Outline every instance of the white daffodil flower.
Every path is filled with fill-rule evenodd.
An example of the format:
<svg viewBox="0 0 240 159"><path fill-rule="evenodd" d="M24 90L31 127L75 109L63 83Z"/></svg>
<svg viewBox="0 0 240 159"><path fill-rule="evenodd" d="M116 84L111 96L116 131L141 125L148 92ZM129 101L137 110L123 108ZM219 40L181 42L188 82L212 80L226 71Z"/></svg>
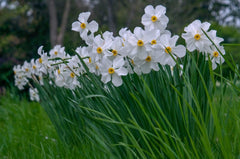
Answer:
<svg viewBox="0 0 240 159"><path fill-rule="evenodd" d="M72 30L75 31L79 32L81 37L84 38L85 38L90 30L91 33L95 33L98 29L98 23L95 21L91 21L89 24L88 21L89 18L91 13L89 12L83 12L85 13L80 13L78 19L79 20L73 23L72 24Z"/></svg>
<svg viewBox="0 0 240 159"><path fill-rule="evenodd" d="M102 60L103 57L106 56L111 56L112 54L109 50L112 44L112 39L110 38L102 39L100 35L97 35L94 39L94 41L92 53L91 58L96 62Z"/></svg>
<svg viewBox="0 0 240 159"><path fill-rule="evenodd" d="M28 79L24 76L15 76L15 81L14 82L15 86L17 86L19 90L23 90L25 85L28 83Z"/></svg>
<svg viewBox="0 0 240 159"><path fill-rule="evenodd" d="M142 73L146 74L150 73L153 68L154 71L158 71L159 69L159 65L158 67L159 61L157 53L156 55L155 52L148 52L148 55L144 61L143 59L143 62L140 68L141 68Z"/></svg>
<svg viewBox="0 0 240 159"><path fill-rule="evenodd" d="M35 101L39 102L40 100L38 90L35 88L32 89L32 88L29 89L30 99L31 101Z"/></svg>
<svg viewBox="0 0 240 159"><path fill-rule="evenodd" d="M152 42L152 37L157 34L158 30L146 31L139 27L136 27L134 30L134 35L128 38L128 41L131 45L127 48L129 48L129 52L130 52L128 56L131 58L134 58L136 56L140 59L146 59L147 55L147 44Z"/></svg>
<svg viewBox="0 0 240 159"><path fill-rule="evenodd" d="M35 59L31 59L30 63L31 65L31 70L30 70L32 74L37 75L41 74L40 73L40 68L43 66L41 64L35 61Z"/></svg>
<svg viewBox="0 0 240 159"><path fill-rule="evenodd" d="M218 49L214 46L211 46L210 49L210 58L212 62L212 68L213 70L217 68L217 64L221 64L224 63L225 60L224 59L218 50L219 49L223 55L225 55L225 51L223 46L218 46L217 45Z"/></svg>
<svg viewBox="0 0 240 159"><path fill-rule="evenodd" d="M214 44L219 46L222 41L223 43L224 39L223 38L217 37L216 32L216 30L209 30L211 31L207 32L207 34L211 40L212 40Z"/></svg>
<svg viewBox="0 0 240 159"><path fill-rule="evenodd" d="M56 57L63 58L63 60L66 56L65 47L61 47L61 45L57 45L55 46L54 47L54 48L50 50L49 55L50 53L50 58L58 58Z"/></svg>
<svg viewBox="0 0 240 159"><path fill-rule="evenodd" d="M24 74L27 78L31 78L31 73L32 75L31 70L31 64L26 61L25 61L22 67L22 72L23 70Z"/></svg>
<svg viewBox="0 0 240 159"><path fill-rule="evenodd" d="M60 87L64 87L66 88L73 89L80 85L78 81L75 73L70 70L71 69L66 68L66 66L62 65L61 65L58 70L57 69L54 73L55 77L55 84Z"/></svg>
<svg viewBox="0 0 240 159"><path fill-rule="evenodd" d="M105 57L102 61L102 65L100 66L101 74L102 75L101 78L102 82L107 83L110 81L112 81L113 84L118 87L118 86L122 85L122 81L121 76L126 76L128 74L128 70L124 67L125 62L123 58L119 57L120 58L116 58L112 61Z"/></svg>
<svg viewBox="0 0 240 159"><path fill-rule="evenodd" d="M126 52L123 45L122 40L122 39L123 38L117 37L113 40L113 42L110 48L112 54L108 57L112 57L112 59L116 58L123 55L125 52L126 54Z"/></svg>
<svg viewBox="0 0 240 159"><path fill-rule="evenodd" d="M151 30L155 29L159 29L161 32L166 28L169 21L168 17L165 15L166 11L166 8L164 6L160 5L156 6L155 10L152 5L149 5L144 8L145 13L142 17L141 23L144 25L146 29Z"/></svg>
<svg viewBox="0 0 240 159"><path fill-rule="evenodd" d="M194 21L186 27L185 26L184 31L187 33L183 33L182 36L185 40L186 41L187 49L191 52L195 50L197 50L204 53L205 51L206 53L207 49L211 44L211 42L207 37L202 30L204 30L206 33L210 26L210 23L206 22L202 23L201 22L200 20L196 20Z"/></svg>
<svg viewBox="0 0 240 159"><path fill-rule="evenodd" d="M185 56L186 52L186 48L182 45L177 45L176 47L176 43L179 37L179 36L176 35L172 37L171 36L170 34L165 34L160 37L161 46L162 46L160 50L161 51L161 55L159 60L160 64L164 65L168 65L173 66L177 63L173 60L177 57L181 58L181 57Z"/></svg>

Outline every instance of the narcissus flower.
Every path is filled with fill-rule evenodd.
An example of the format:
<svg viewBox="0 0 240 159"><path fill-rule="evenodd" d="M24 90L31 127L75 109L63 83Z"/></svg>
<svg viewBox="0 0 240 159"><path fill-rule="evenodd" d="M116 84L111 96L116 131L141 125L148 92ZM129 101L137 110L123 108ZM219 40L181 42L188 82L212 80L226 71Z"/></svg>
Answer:
<svg viewBox="0 0 240 159"><path fill-rule="evenodd" d="M50 50L49 55L50 53L50 58L57 58L57 57L65 59L64 58L66 57L65 48L66 47L61 47L61 45L58 45L54 46L54 48Z"/></svg>
<svg viewBox="0 0 240 159"><path fill-rule="evenodd" d="M217 46L217 49L215 46L211 46L210 49L210 58L212 62L212 68L213 70L217 68L217 64L221 64L224 63L225 60L224 59L221 54L223 54L224 56L225 52L224 47L222 46ZM219 52L220 50L221 52L221 53Z"/></svg>
<svg viewBox="0 0 240 159"><path fill-rule="evenodd" d="M160 5L156 6L154 9L152 5L149 5L144 8L145 13L142 17L142 23L146 28L146 29L150 30L155 29L160 29L158 30L162 31L166 28L169 21L168 17L164 14L166 13L166 8L164 6Z"/></svg>
<svg viewBox="0 0 240 159"><path fill-rule="evenodd" d="M185 56L186 52L186 48L182 45L177 45L176 47L176 43L179 37L179 36L176 35L172 37L171 36L170 34L165 34L160 37L161 47L160 52L161 50L161 54L162 53L159 59L160 64L164 65L168 65L173 66L177 63L173 60L176 59L178 57L180 58L184 56Z"/></svg>
<svg viewBox="0 0 240 159"><path fill-rule="evenodd" d="M138 57L140 59L146 59L148 55L147 52L147 45L150 44L153 39L152 39L155 35L160 34L158 30L156 30L146 31L139 27L137 27L134 30L134 35L128 38L129 45L130 43L128 50L129 48L129 54L128 56L132 58Z"/></svg>
<svg viewBox="0 0 240 159"><path fill-rule="evenodd" d="M35 88L30 88L29 91L30 96L30 100L39 102L40 98L39 97L38 90Z"/></svg>
<svg viewBox="0 0 240 159"><path fill-rule="evenodd" d="M184 31L187 33L183 33L182 36L185 40L186 41L187 49L191 52L195 50L197 50L201 52L206 52L208 47L211 45L211 42L204 33L203 30L206 32L207 32L210 26L210 23L206 22L202 23L201 22L200 20L196 20L194 21L186 27L185 26Z"/></svg>
<svg viewBox="0 0 240 159"><path fill-rule="evenodd" d="M95 21L91 21L89 24L88 21L89 17L91 13L89 12L83 12L85 13L80 13L78 19L79 20L73 23L72 24L72 30L75 31L79 32L81 37L84 38L87 36L89 30L91 33L95 33L98 29L98 23Z"/></svg>
<svg viewBox="0 0 240 159"><path fill-rule="evenodd" d="M101 79L104 83L108 83L110 80L116 86L118 86L122 85L122 81L121 76L126 76L128 74L128 70L124 67L125 62L123 58L119 57L120 58L116 58L112 61L107 58L103 58L102 64L100 68L101 70L101 75L102 75Z"/></svg>
<svg viewBox="0 0 240 159"><path fill-rule="evenodd" d="M112 54L109 50L112 44L112 40L113 39L109 38L102 39L100 35L97 35L94 39L92 54L90 56L92 59L93 60L96 62L100 60L105 56L111 56Z"/></svg>

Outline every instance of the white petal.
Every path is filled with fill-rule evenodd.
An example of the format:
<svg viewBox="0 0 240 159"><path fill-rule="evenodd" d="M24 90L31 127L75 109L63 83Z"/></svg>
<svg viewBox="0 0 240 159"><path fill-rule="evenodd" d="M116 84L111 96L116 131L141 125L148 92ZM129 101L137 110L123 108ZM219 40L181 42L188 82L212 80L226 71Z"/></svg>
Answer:
<svg viewBox="0 0 240 159"><path fill-rule="evenodd" d="M105 83L105 84L111 80L111 76L108 74L102 74L101 81Z"/></svg>
<svg viewBox="0 0 240 159"><path fill-rule="evenodd" d="M153 41L151 40L156 40L160 35L160 31L158 30L152 30L150 31L145 31L144 36L144 41L149 42Z"/></svg>
<svg viewBox="0 0 240 159"><path fill-rule="evenodd" d="M119 58L115 58L113 61L113 67L115 68L119 68L123 66L124 64L125 63L123 58L121 57L117 57Z"/></svg>
<svg viewBox="0 0 240 159"><path fill-rule="evenodd" d="M163 24L166 25L168 24L169 20L169 19L166 15L162 15L160 18L160 22L163 26Z"/></svg>
<svg viewBox="0 0 240 159"><path fill-rule="evenodd" d="M142 32L143 34L143 29L139 27L135 27L134 32L135 36L139 39L141 39L143 37Z"/></svg>
<svg viewBox="0 0 240 159"><path fill-rule="evenodd" d="M98 23L96 21L91 21L88 25L88 29L92 32L90 33L95 33L98 29Z"/></svg>
<svg viewBox="0 0 240 159"><path fill-rule="evenodd" d="M139 55L137 55L139 59L146 59L147 57L147 53L145 48L139 48L138 46L138 49L137 54Z"/></svg>
<svg viewBox="0 0 240 159"><path fill-rule="evenodd" d="M42 51L43 45L42 47L41 45L38 49L38 53L41 57Z"/></svg>
<svg viewBox="0 0 240 159"><path fill-rule="evenodd" d="M128 70L126 68L122 67L118 69L117 68L116 73L120 76L126 76L128 74Z"/></svg>
<svg viewBox="0 0 240 159"><path fill-rule="evenodd" d="M113 74L112 77L112 82L115 86L119 87L118 86L122 85L122 81L121 77L116 74Z"/></svg>
<svg viewBox="0 0 240 159"><path fill-rule="evenodd" d="M80 27L80 22L75 21L77 22L72 23L72 30L75 31L80 32L81 28Z"/></svg>
<svg viewBox="0 0 240 159"><path fill-rule="evenodd" d="M154 15L155 11L155 10L152 5L147 5L149 6L146 6L144 10L146 14L153 15Z"/></svg>
<svg viewBox="0 0 240 159"><path fill-rule="evenodd" d="M169 42L171 46L175 46L176 43L179 37L178 35L174 35L169 41Z"/></svg>
<svg viewBox="0 0 240 159"><path fill-rule="evenodd" d="M207 22L204 22L204 24L203 22L201 26L204 31L207 31L209 28L211 24Z"/></svg>
<svg viewBox="0 0 240 159"><path fill-rule="evenodd" d="M151 20L151 16L147 15L149 14L145 14L142 16L141 23L146 26L147 26L153 23Z"/></svg>
<svg viewBox="0 0 240 159"><path fill-rule="evenodd" d="M86 23L91 13L89 12L82 12L84 13L80 13L78 19L81 23Z"/></svg>
<svg viewBox="0 0 240 159"><path fill-rule="evenodd" d="M138 41L134 36L130 36L132 37L129 37L128 41L132 46L136 46Z"/></svg>
<svg viewBox="0 0 240 159"><path fill-rule="evenodd" d="M158 17L165 14L166 12L166 8L164 6L160 5L159 5L155 7L157 8L155 10L156 14L157 18Z"/></svg>
<svg viewBox="0 0 240 159"><path fill-rule="evenodd" d="M216 65L215 61L212 61L212 68L214 71L217 67L217 63Z"/></svg>
<svg viewBox="0 0 240 159"><path fill-rule="evenodd" d="M172 51L177 57L182 57L186 55L186 49L183 45L179 45L175 47L174 47Z"/></svg>
<svg viewBox="0 0 240 159"><path fill-rule="evenodd" d="M151 72L151 66L150 68L151 63L146 63L142 65L141 68L142 72L145 74L147 74Z"/></svg>
<svg viewBox="0 0 240 159"><path fill-rule="evenodd" d="M159 67L158 63L151 63L151 68L156 71L159 71Z"/></svg>

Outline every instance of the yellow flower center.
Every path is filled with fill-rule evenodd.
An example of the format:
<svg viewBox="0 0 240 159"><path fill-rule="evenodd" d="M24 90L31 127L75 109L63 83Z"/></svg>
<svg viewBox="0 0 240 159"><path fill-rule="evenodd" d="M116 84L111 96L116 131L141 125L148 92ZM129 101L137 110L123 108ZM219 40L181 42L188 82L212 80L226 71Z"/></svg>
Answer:
<svg viewBox="0 0 240 159"><path fill-rule="evenodd" d="M151 60L151 56L147 56L147 58L145 60L148 62L152 61Z"/></svg>
<svg viewBox="0 0 240 159"><path fill-rule="evenodd" d="M27 72L30 70L27 68L24 70Z"/></svg>
<svg viewBox="0 0 240 159"><path fill-rule="evenodd" d="M85 23L81 23L80 26L83 30L84 29L86 28L86 24Z"/></svg>
<svg viewBox="0 0 240 159"><path fill-rule="evenodd" d="M131 62L134 66L134 61L135 60L131 59Z"/></svg>
<svg viewBox="0 0 240 159"><path fill-rule="evenodd" d="M213 54L214 57L218 57L219 55L219 54L216 50Z"/></svg>
<svg viewBox="0 0 240 159"><path fill-rule="evenodd" d="M115 72L114 68L109 68L108 71L109 74L113 74Z"/></svg>
<svg viewBox="0 0 240 159"><path fill-rule="evenodd" d="M56 51L53 53L56 55L59 53Z"/></svg>
<svg viewBox="0 0 240 159"><path fill-rule="evenodd" d="M37 66L33 65L33 69L36 69L36 67Z"/></svg>
<svg viewBox="0 0 240 159"><path fill-rule="evenodd" d="M194 36L195 40L199 40L201 36L199 35L201 34L195 34Z"/></svg>
<svg viewBox="0 0 240 159"><path fill-rule="evenodd" d="M42 63L42 58L39 58L39 63Z"/></svg>
<svg viewBox="0 0 240 159"><path fill-rule="evenodd" d="M151 43L151 45L153 45L157 44L156 40L152 40Z"/></svg>
<svg viewBox="0 0 240 159"><path fill-rule="evenodd" d="M113 56L116 56L118 54L117 50L112 50Z"/></svg>
<svg viewBox="0 0 240 159"><path fill-rule="evenodd" d="M139 46L143 46L144 44L145 43L141 40L138 40L137 45Z"/></svg>
<svg viewBox="0 0 240 159"><path fill-rule="evenodd" d="M102 48L100 47L97 48L97 53L100 54L102 53Z"/></svg>
<svg viewBox="0 0 240 159"><path fill-rule="evenodd" d="M169 46L165 48L165 52L167 53L171 53L172 50L171 47L170 48Z"/></svg>
<svg viewBox="0 0 240 159"><path fill-rule="evenodd" d="M71 79L72 78L76 77L75 76L75 75L72 71L70 74Z"/></svg>
<svg viewBox="0 0 240 159"><path fill-rule="evenodd" d="M16 75L16 71L14 71L15 76Z"/></svg>
<svg viewBox="0 0 240 159"><path fill-rule="evenodd" d="M58 70L58 74L60 74L61 73L59 68Z"/></svg>
<svg viewBox="0 0 240 159"><path fill-rule="evenodd" d="M151 18L152 22L156 22L157 20L157 18L154 14Z"/></svg>
<svg viewBox="0 0 240 159"><path fill-rule="evenodd" d="M92 63L92 61L90 57L89 58L89 63Z"/></svg>
<svg viewBox="0 0 240 159"><path fill-rule="evenodd" d="M95 68L96 68L97 71L99 68L99 66L97 64Z"/></svg>

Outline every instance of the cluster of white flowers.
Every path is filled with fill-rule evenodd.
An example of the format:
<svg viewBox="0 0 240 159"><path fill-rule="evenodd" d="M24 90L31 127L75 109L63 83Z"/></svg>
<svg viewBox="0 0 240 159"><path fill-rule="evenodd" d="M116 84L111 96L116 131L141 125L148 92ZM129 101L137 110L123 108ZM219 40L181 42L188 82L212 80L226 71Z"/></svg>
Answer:
<svg viewBox="0 0 240 159"><path fill-rule="evenodd" d="M225 52L224 47L219 44L224 40L224 39L216 36L216 30L212 30L208 31L210 26L210 23L206 22L202 23L201 22L200 20L195 20L188 26L184 28L185 33L182 34L182 37L185 39L187 48L190 52L196 50L203 53L207 55L209 54L212 62L212 68L216 70L217 64L221 64L224 62L224 58L221 56L225 54ZM207 58L208 60L208 56L206 56Z"/></svg>
<svg viewBox="0 0 240 159"><path fill-rule="evenodd" d="M38 80L40 84L43 84L42 79L43 75L47 75L56 86L74 89L81 86L77 78L79 76L86 72L80 61L79 56L83 59L85 63L88 67L90 72L100 76L103 83L107 83L110 81L116 86L122 85L122 80L121 76L125 76L128 74L136 73L137 75L150 73L152 70L159 71L159 65L168 65L172 67L176 66L176 60L185 56L186 52L185 46L181 45L177 45L178 35L172 36L170 31L166 30L169 19L165 14L167 9L163 6L159 5L154 8L152 5L148 5L145 9L145 13L142 17L141 21L145 28L137 27L132 32L126 28L120 29L119 36L114 37L112 32L107 31L101 34L95 34L98 30L98 25L95 21L87 22L90 16L90 12L80 13L77 21L72 24L72 30L80 33L80 37L84 40L87 46L80 46L75 51L79 55L71 56L65 52L64 48L59 45L55 46L49 53L49 54L43 51L42 46L38 49L39 58L30 62L26 62L21 66L14 66L15 80L15 84L19 89L23 89L30 79ZM214 69L217 67L216 63L220 63L224 61L221 55L218 51L220 49L221 53L225 54L223 47L219 45L224 39L216 37L216 31L213 30L208 32L210 24L206 22L202 23L197 19L188 26L183 30L187 33L183 33L182 36L186 41L187 48L190 52L197 50L205 54L210 54ZM37 97L37 90L31 88L30 93L32 100L40 100ZM205 33L211 38L215 45L208 38Z"/></svg>

